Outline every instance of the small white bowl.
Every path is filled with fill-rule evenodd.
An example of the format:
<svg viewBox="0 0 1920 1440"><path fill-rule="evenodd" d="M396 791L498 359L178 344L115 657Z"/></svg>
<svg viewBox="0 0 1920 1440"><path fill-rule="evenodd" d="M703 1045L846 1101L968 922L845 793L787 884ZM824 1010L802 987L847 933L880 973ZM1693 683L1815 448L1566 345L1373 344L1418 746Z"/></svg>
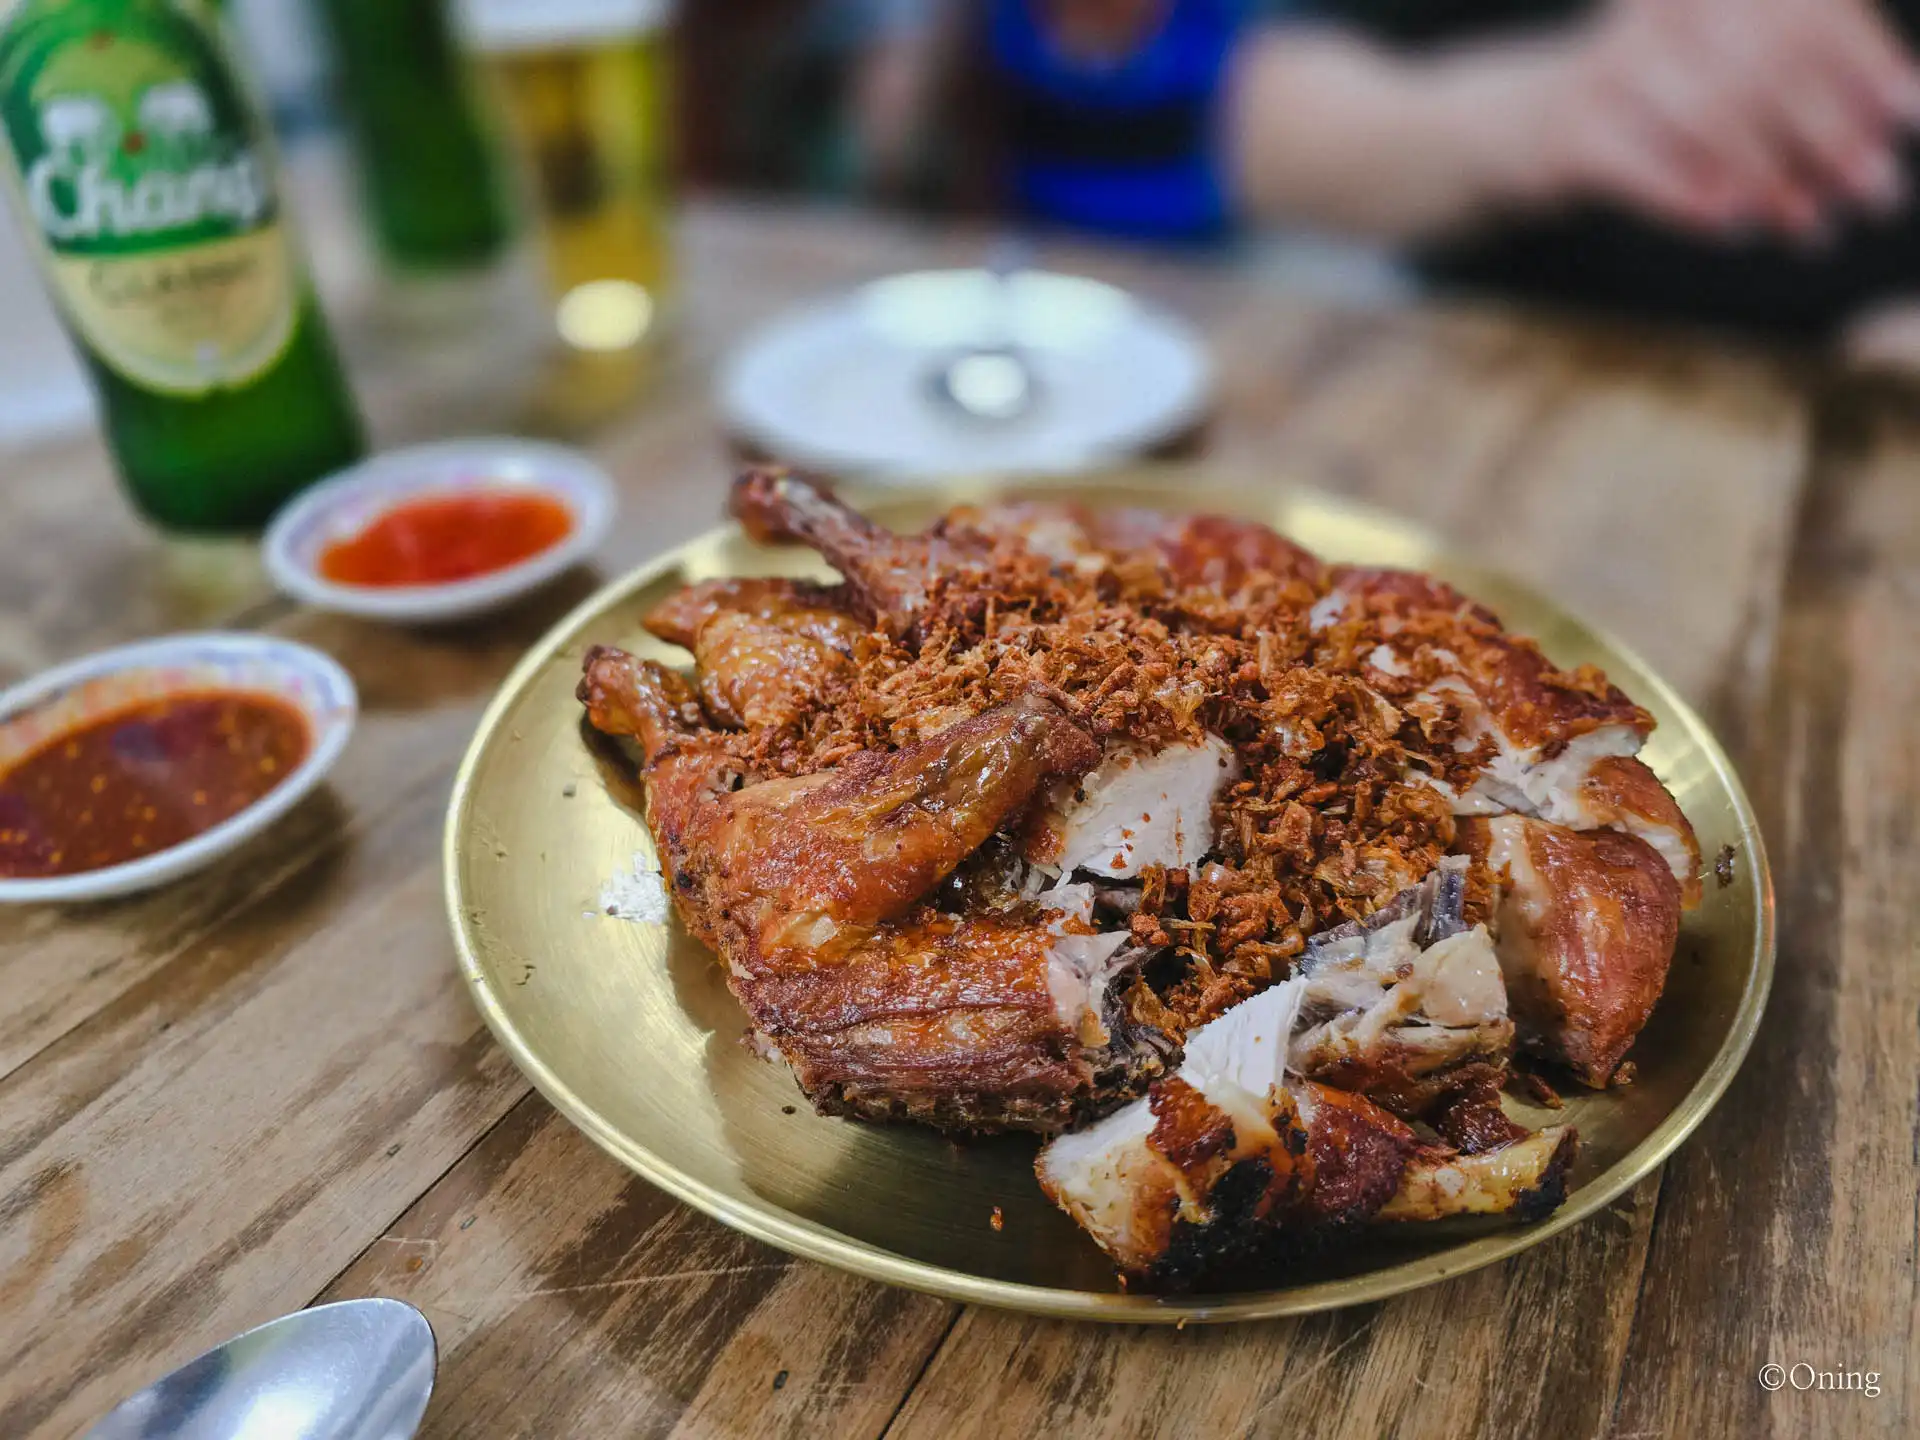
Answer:
<svg viewBox="0 0 1920 1440"><path fill-rule="evenodd" d="M548 443L502 437L446 441L378 454L308 489L275 517L264 538L264 560L268 573L282 593L318 609L400 624L448 622L497 609L546 583L591 553L604 537L616 507L615 490L605 471L579 451ZM426 586L386 587L339 584L319 574L319 558L328 545L359 533L384 512L409 499L498 488L541 491L567 506L574 517L571 531L555 545L515 565L474 578Z"/></svg>
<svg viewBox="0 0 1920 1440"><path fill-rule="evenodd" d="M1152 449L1202 421L1214 394L1213 363L1206 344L1188 323L1117 288L1080 276L1028 270L1003 281L980 269L897 274L776 317L723 359L715 395L728 428L761 452L833 473L884 482L916 483L947 475L1046 474L1085 470ZM1032 408L1012 418L984 422L938 400L935 379L961 352L1010 344L1019 350L1035 387Z"/></svg>
<svg viewBox="0 0 1920 1440"><path fill-rule="evenodd" d="M294 706L307 722L310 746L304 759L280 784L236 815L182 843L129 862L75 874L38 878L0 878L0 903L78 902L122 896L155 887L208 865L264 830L316 787L344 750L358 710L353 680L332 658L308 646L266 635L212 632L172 636L116 648L61 665L0 694L0 774L53 737L88 721L154 698L216 690L239 690L268 695Z"/></svg>

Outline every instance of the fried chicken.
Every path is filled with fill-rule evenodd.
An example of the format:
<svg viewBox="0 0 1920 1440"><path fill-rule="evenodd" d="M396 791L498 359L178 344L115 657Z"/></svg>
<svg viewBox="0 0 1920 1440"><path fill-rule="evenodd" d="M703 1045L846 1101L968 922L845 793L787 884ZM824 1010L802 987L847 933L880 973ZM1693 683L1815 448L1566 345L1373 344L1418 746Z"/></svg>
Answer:
<svg viewBox="0 0 1920 1440"><path fill-rule="evenodd" d="M1137 559L1161 565L1179 590L1210 590L1226 598L1241 593L1253 579L1297 580L1317 589L1326 569L1316 556L1261 523L1214 515L1173 516L1157 511L1127 507L1097 509L1089 506L1042 502L1009 502L987 507L959 507L934 528L944 541L962 543L977 550L1000 540L1012 540L1044 558L1093 574L1102 564Z"/></svg>
<svg viewBox="0 0 1920 1440"><path fill-rule="evenodd" d="M1462 846L1501 881L1496 948L1523 1048L1567 1065L1584 1084L1597 1089L1606 1085L1652 1011L1664 986L1680 923L1683 895L1668 866L1650 844L1634 835L1611 830L1578 831L1525 817L1509 815L1463 822Z"/></svg>
<svg viewBox="0 0 1920 1440"><path fill-rule="evenodd" d="M878 526L836 500L829 491L806 476L780 466L748 470L732 489L731 510L752 538L762 543L801 542L816 550L844 576L849 592L872 621L896 637L913 636L935 586L947 580L970 579L983 588L991 581L987 546L948 540L936 534L903 537Z"/></svg>
<svg viewBox="0 0 1920 1440"><path fill-rule="evenodd" d="M715 723L739 729L770 729L787 725L820 705L837 687L849 684L854 672L853 653L865 626L851 613L848 596L841 591L785 579L714 580L686 588L651 611L643 623L658 637L692 650L698 671L701 702Z"/></svg>
<svg viewBox="0 0 1920 1440"><path fill-rule="evenodd" d="M1212 1283L1307 1250L1352 1227L1472 1214L1532 1217L1559 1203L1577 1141L1565 1126L1532 1134L1505 1117L1499 1099L1516 1043L1605 1085L1658 1000L1684 907L1699 901L1699 845L1673 797L1638 757L1654 720L1592 668L1565 670L1445 583L1408 572L1326 564L1269 528L1247 520L1031 501L957 509L921 535L894 535L842 505L820 481L774 467L742 476L731 506L754 539L811 544L844 578L832 586L780 579L704 581L656 606L647 628L693 653L697 679L608 648L591 651L579 693L595 729L638 742L649 824L682 921L722 957L758 1048L784 1061L821 1111L966 1130L1024 1129L1052 1136L1036 1166L1042 1185L1126 1271L1156 1285Z"/></svg>
<svg viewBox="0 0 1920 1440"><path fill-rule="evenodd" d="M683 676L617 650L599 647L589 655L579 694L596 729L640 742L649 821L682 920L729 963L729 982L762 1044L791 1063L803 1088L820 1108L879 1117L898 1115L964 1127L1057 1128L1098 1101L1097 1078L1126 1091L1131 1062L1152 1063L1152 1037L1137 1035L1114 1009L1107 963L1129 938L1123 930L1105 939L1037 909L957 918L919 905L923 897L1026 805L1044 780L1083 773L1099 758L1096 744L1049 699L1030 695L952 727L937 738L891 753L865 752L816 775L743 783Z"/></svg>
<svg viewBox="0 0 1920 1440"><path fill-rule="evenodd" d="M1048 1142L1035 1163L1041 1186L1124 1270L1154 1288L1182 1289L1230 1278L1244 1283L1356 1226L1379 1221L1429 1220L1464 1214L1503 1214L1527 1220L1558 1206L1577 1143L1572 1130L1556 1126L1473 1155L1421 1138L1412 1126L1352 1091L1288 1076L1286 1037L1310 982L1297 978L1274 987L1191 1035L1180 1071L1153 1084L1145 1097L1083 1129Z"/></svg>
<svg viewBox="0 0 1920 1440"><path fill-rule="evenodd" d="M1338 566L1329 591L1312 610L1313 629L1323 643L1354 649L1363 637L1373 642L1362 663L1368 680L1418 723L1431 751L1424 777L1463 816L1518 813L1581 829L1618 827L1643 836L1667 859L1689 908L1700 900L1700 853L1693 831L1668 792L1636 756L1653 728L1653 718L1595 671L1559 672L1533 642L1508 635L1492 614L1431 577L1393 570Z"/></svg>

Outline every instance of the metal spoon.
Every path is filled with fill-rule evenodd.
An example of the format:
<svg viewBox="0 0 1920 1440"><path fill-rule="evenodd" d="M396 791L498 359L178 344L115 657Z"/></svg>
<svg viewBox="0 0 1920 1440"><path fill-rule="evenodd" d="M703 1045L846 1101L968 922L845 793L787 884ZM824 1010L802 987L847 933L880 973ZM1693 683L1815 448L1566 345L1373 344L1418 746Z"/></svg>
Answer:
<svg viewBox="0 0 1920 1440"><path fill-rule="evenodd" d="M413 1436L426 1409L435 1374L436 1348L430 1324L416 1308L392 1299L363 1299L315 1307L273 1320L231 1339L126 1400L88 1432L88 1440L394 1440Z"/></svg>
<svg viewBox="0 0 1920 1440"><path fill-rule="evenodd" d="M1031 267L1031 245L1018 237L1005 237L993 246L986 265L995 282L994 312L989 331L996 338L950 357L930 379L934 396L966 419L1003 424L1022 417L1037 403L1039 388L1032 366L1018 346L1013 322L1015 277Z"/></svg>

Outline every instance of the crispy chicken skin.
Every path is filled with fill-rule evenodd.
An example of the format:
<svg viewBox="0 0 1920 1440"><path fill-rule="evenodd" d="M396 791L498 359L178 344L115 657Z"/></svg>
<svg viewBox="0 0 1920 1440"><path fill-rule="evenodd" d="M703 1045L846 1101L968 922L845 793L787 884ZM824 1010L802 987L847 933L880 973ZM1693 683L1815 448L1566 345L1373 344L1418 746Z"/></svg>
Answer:
<svg viewBox="0 0 1920 1440"><path fill-rule="evenodd" d="M986 579L986 547L930 534L903 536L881 527L838 501L824 483L784 467L760 467L744 473L732 488L731 511L752 538L761 543L799 542L812 547L845 577L848 592L867 617L895 637L911 637L936 581L969 576Z"/></svg>
<svg viewBox="0 0 1920 1440"><path fill-rule="evenodd" d="M1170 519L1150 511L1121 509L1093 528L1097 542L1110 549L1117 549L1144 529L1152 535L1152 548L1164 560L1178 584L1190 588L1209 588L1225 596L1237 593L1257 574L1302 581L1317 588L1325 569L1317 557L1263 524L1222 516L1202 515Z"/></svg>
<svg viewBox="0 0 1920 1440"><path fill-rule="evenodd" d="M1407 669L1431 664L1439 679L1463 682L1505 745L1528 754L1563 748L1587 733L1618 727L1640 742L1653 728L1652 717L1603 679L1584 684L1569 683L1533 642L1506 633L1491 612L1434 578L1406 571L1341 565L1331 572L1332 588L1321 612L1333 622L1363 617L1379 628L1388 647Z"/></svg>
<svg viewBox="0 0 1920 1440"><path fill-rule="evenodd" d="M1167 1042L1156 1034L1135 1031L1114 995L1103 994L1076 1012L1064 1008L1056 981L1062 937L1059 928L1027 911L958 917L927 910L879 927L832 962L808 970L775 961L736 981L734 988L763 1038L789 1062L802 1088L821 1111L875 1120L912 1120L962 1131L1022 1129L1052 1132L1133 1094L1158 1073Z"/></svg>
<svg viewBox="0 0 1920 1440"><path fill-rule="evenodd" d="M1666 861L1680 887L1682 908L1690 910L1699 905L1703 891L1700 850L1694 831L1672 795L1648 766L1636 757L1612 757L1600 759L1590 768L1577 800L1579 819L1574 826L1583 829L1613 828L1636 836L1651 845Z"/></svg>
<svg viewBox="0 0 1920 1440"><path fill-rule="evenodd" d="M1438 1136L1447 1144L1469 1156L1497 1149L1528 1136L1531 1132L1506 1117L1499 1098L1505 1073L1487 1073L1477 1078L1462 1082L1450 1091L1427 1117Z"/></svg>
<svg viewBox="0 0 1920 1440"><path fill-rule="evenodd" d="M1103 985L1063 991L1066 935L1092 932L1036 910L956 918L918 903L1053 777L1081 774L1098 759L1098 746L1048 699L1028 695L889 755L865 752L819 774L732 786L737 778L685 679L665 668L604 647L589 654L580 694L596 729L640 741L649 819L679 912L691 931L726 958L730 983L761 1043L786 1059L817 1107L874 1118L912 1118L963 1129L1058 1128L1097 1103L1130 1093L1132 1067L1158 1061L1152 1038L1133 1034Z"/></svg>
<svg viewBox="0 0 1920 1440"><path fill-rule="evenodd" d="M780 727L800 717L852 677L854 646L866 628L848 609L848 597L839 590L784 578L707 581L677 593L651 611L643 623L658 637L692 650L698 665L700 698L712 720L734 728Z"/></svg>
<svg viewBox="0 0 1920 1440"><path fill-rule="evenodd" d="M723 753L715 747L682 676L614 649L597 648L588 658L580 693L593 724L605 733L632 735L642 745L650 822L683 908L699 913L703 930L734 939L726 948L730 962L791 952L790 963L807 963L832 953L858 931L903 915L993 832L1024 810L1042 782L1086 772L1100 758L1097 744L1045 697L1030 694L893 753L865 752L814 776L764 780L736 790Z"/></svg>
<svg viewBox="0 0 1920 1440"><path fill-rule="evenodd" d="M1680 888L1668 866L1645 840L1613 830L1577 831L1516 815L1462 821L1461 844L1499 878L1502 888L1496 920L1496 948L1522 1047L1569 1066L1582 1082L1597 1089L1607 1084L1661 995L1678 932L1682 904Z"/></svg>
<svg viewBox="0 0 1920 1440"><path fill-rule="evenodd" d="M781 577L716 578L688 585L653 607L642 620L645 628L662 640L691 649L702 626L718 615L732 614L788 624L792 629L844 649L860 632L851 595L843 587Z"/></svg>
<svg viewBox="0 0 1920 1440"><path fill-rule="evenodd" d="M1176 585L1184 589L1208 589L1227 597L1238 592L1257 574L1319 586L1326 569L1312 553L1259 522L1218 515L1174 515L1133 507L1102 509L1056 502L1010 502L984 507L959 507L935 527L941 537L970 545L1011 538L1055 563L1143 558L1162 564Z"/></svg>

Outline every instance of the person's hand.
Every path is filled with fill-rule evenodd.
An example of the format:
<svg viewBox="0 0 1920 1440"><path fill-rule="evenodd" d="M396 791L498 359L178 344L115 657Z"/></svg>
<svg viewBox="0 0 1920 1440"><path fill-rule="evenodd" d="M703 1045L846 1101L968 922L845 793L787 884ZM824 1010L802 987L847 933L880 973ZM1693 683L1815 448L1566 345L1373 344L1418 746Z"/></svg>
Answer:
<svg viewBox="0 0 1920 1440"><path fill-rule="evenodd" d="M1349 33L1294 25L1259 31L1236 52L1229 106L1228 153L1238 200L1253 215L1306 219L1392 241L1426 241L1511 212L1596 200L1630 208L1664 224L1724 237L1758 229L1815 239L1847 209L1892 210L1905 200L1900 147L1920 122L1920 71L1868 0L1612 0L1593 20L1573 30L1523 33L1429 54L1392 53Z"/></svg>
<svg viewBox="0 0 1920 1440"><path fill-rule="evenodd" d="M1920 70L1869 0L1615 0L1589 30L1573 38L1541 69L1533 93L1531 186L1543 200L1581 194L1625 204L1688 228L1722 232L1758 227L1818 238L1843 207L1890 210L1905 199L1898 145L1920 118Z"/></svg>

